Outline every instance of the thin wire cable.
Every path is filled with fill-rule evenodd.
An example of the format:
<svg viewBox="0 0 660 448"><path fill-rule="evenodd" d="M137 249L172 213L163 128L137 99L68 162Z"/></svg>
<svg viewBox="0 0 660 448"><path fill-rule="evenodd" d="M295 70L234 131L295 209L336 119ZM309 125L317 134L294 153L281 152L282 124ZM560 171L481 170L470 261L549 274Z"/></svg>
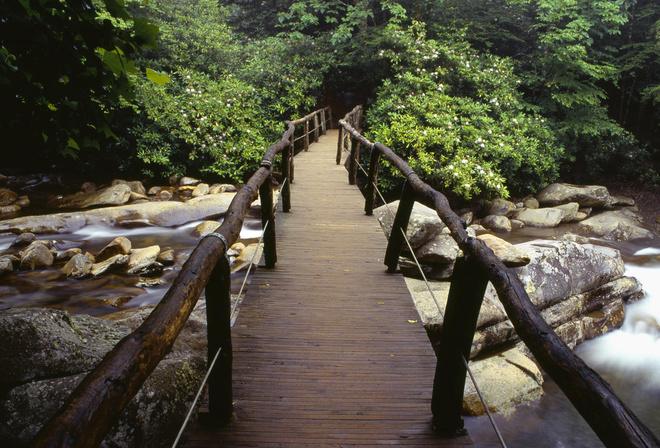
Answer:
<svg viewBox="0 0 660 448"><path fill-rule="evenodd" d="M461 355L461 358L472 381L475 387L478 396L486 412L500 443L503 448L507 448L506 444L501 434L487 405L483 397L471 370L469 367L465 357Z"/></svg>
<svg viewBox="0 0 660 448"><path fill-rule="evenodd" d="M184 432L188 422L197 403L205 385L216 362L222 350L221 346L216 353L209 368L195 397L189 409L189 411L175 440L171 448L175 448L182 436Z"/></svg>
<svg viewBox="0 0 660 448"><path fill-rule="evenodd" d="M175 448L183 434L192 414L193 411L200 397L207 382L211 372L222 350L221 346L216 353L204 377L196 395L189 409L189 411L171 448ZM248 277L259 249L254 252L235 302L233 304L230 316L230 325L232 327L235 319L234 314L236 310ZM262 246L263 236L271 220L268 220L264 226L258 242L258 248ZM278 191L278 199L275 205L279 204L282 190L288 179L285 179ZM261 251L263 252L263 247Z"/></svg>
<svg viewBox="0 0 660 448"><path fill-rule="evenodd" d="M462 360L483 406L492 425L502 447L507 448L506 444L491 413L479 388L476 380L467 361L461 352L461 360ZM401 228L400 230L414 260L430 294L434 301L440 315L444 322L444 314L440 304L432 289L428 280L413 250L405 231ZM377 185L372 183L376 192L387 207L386 208L394 220L395 215L385 200ZM368 175L360 163L356 161L364 173Z"/></svg>
<svg viewBox="0 0 660 448"><path fill-rule="evenodd" d="M260 247L263 254L263 247L262 243L264 235L270 223L269 219L264 226L260 237L258 243L258 249L254 253L249 264L248 269L244 278L236 300L233 305L230 316L230 320L232 327L236 317L234 314L238 307L239 301L251 270L255 260L256 256L259 252ZM283 182L278 191L278 197L276 203L274 204L275 208L279 203L281 197L281 193L288 180L286 177Z"/></svg>

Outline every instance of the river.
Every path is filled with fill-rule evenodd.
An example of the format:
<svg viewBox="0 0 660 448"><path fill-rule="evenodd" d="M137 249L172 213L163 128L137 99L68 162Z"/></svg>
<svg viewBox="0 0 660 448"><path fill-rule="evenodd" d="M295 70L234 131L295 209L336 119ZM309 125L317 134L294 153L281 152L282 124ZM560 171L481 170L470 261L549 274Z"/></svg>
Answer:
<svg viewBox="0 0 660 448"><path fill-rule="evenodd" d="M177 254L177 263L166 268L161 278L164 284L151 286L137 285L137 277L113 276L84 281L62 278L59 267L7 276L0 280L0 308L23 306L47 306L96 315L102 315L118 310L106 302L116 297L132 296L123 308L155 304L160 300L199 239L192 231L199 221L177 227L140 227L128 228L86 227L75 233L64 235L40 235L39 239L54 239L56 250L61 251L78 246L85 252L96 253L117 236L126 236L132 241L133 247L144 247L156 244L174 249ZM660 434L660 408L657 404L660 400L660 330L657 324L660 320L660 241L654 240L641 243L617 243L599 242L619 249L625 261L628 275L637 277L642 283L646 292L645 297L636 303L627 306L625 323L622 328L578 346L576 353L601 374L613 387L617 393L655 434ZM544 396L536 402L519 406L508 415L496 415L495 419L506 443L509 448L579 448L602 447L601 442L550 378L546 377ZM466 417L466 427L477 448L500 447L489 421L484 417ZM530 229L512 234L509 239L515 243L535 238L552 236L560 232L552 229ZM260 221L252 219L247 221L240 238L253 239L260 235ZM13 234L0 234L0 255L6 251L15 238ZM244 276L240 274L233 277L232 293L237 293Z"/></svg>

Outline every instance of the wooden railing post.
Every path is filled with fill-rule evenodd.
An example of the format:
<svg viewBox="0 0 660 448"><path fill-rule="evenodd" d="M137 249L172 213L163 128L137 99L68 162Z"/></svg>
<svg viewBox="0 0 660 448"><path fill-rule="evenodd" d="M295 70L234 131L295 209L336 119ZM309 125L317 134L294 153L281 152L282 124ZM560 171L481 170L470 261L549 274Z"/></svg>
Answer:
<svg viewBox="0 0 660 448"><path fill-rule="evenodd" d="M333 129L333 124L332 109L330 108L328 108L328 113L329 129Z"/></svg>
<svg viewBox="0 0 660 448"><path fill-rule="evenodd" d="M208 379L209 408L207 413L199 412L200 423L211 426L219 426L226 425L231 419L233 408L232 379L232 365L231 316L230 270L228 257L222 256L218 262L212 272L206 287L207 334L208 342L208 362L210 366L219 349L222 349Z"/></svg>
<svg viewBox="0 0 660 448"><path fill-rule="evenodd" d="M349 169L349 185L355 185L357 180L357 175L358 167L360 156L360 142L351 138L351 148L348 171Z"/></svg>
<svg viewBox="0 0 660 448"><path fill-rule="evenodd" d="M384 263L388 268L388 273L395 273L397 268L399 256L403 245L405 241L404 237L410 218L415 201L416 194L408 181L405 181L402 194L393 224L386 251Z"/></svg>
<svg viewBox="0 0 660 448"><path fill-rule="evenodd" d="M293 183L295 175L295 161L294 163L295 157L295 132L291 135L290 140L290 154L289 177L289 183Z"/></svg>
<svg viewBox="0 0 660 448"><path fill-rule="evenodd" d="M375 197L375 192L377 183L379 162L380 162L380 151L374 146L371 151L370 156L369 177L366 189L365 213L372 216Z"/></svg>
<svg viewBox="0 0 660 448"><path fill-rule="evenodd" d="M341 158L343 150L343 143L345 130L344 130L343 126L339 126L338 139L337 150L336 159L336 163L338 166L341 162Z"/></svg>
<svg viewBox="0 0 660 448"><path fill-rule="evenodd" d="M459 436L459 431L464 428L461 413L467 369L465 364L469 359L472 342L481 306L489 279L476 262L470 259L458 258L455 265L443 320L440 346L437 355L437 361L432 399L432 411L435 431L452 436Z"/></svg>
<svg viewBox="0 0 660 448"><path fill-rule="evenodd" d="M326 135L327 131L326 114L326 110L324 108L321 112L321 126L322 134L325 135Z"/></svg>
<svg viewBox="0 0 660 448"><path fill-rule="evenodd" d="M277 258L274 208L272 182L272 178L268 177L263 183L259 190L261 206L261 212L262 226L265 228L263 238L263 248L266 268L270 269L274 268Z"/></svg>
<svg viewBox="0 0 660 448"><path fill-rule="evenodd" d="M309 120L305 118L304 125L304 150L308 152L310 144L309 137Z"/></svg>
<svg viewBox="0 0 660 448"><path fill-rule="evenodd" d="M283 183L281 191L282 199L282 208L285 213L289 212L291 207L290 194L291 175L292 159L292 143L288 147L283 150L282 159L282 171Z"/></svg>
<svg viewBox="0 0 660 448"><path fill-rule="evenodd" d="M314 114L313 120L314 122L314 142L318 142L320 133L319 128L319 118L318 114Z"/></svg>

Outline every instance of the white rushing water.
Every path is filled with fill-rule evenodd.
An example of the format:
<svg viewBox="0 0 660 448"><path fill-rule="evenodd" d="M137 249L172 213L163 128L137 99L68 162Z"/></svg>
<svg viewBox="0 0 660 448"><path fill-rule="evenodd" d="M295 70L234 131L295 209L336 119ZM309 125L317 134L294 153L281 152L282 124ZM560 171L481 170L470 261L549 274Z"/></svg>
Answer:
<svg viewBox="0 0 660 448"><path fill-rule="evenodd" d="M579 351L580 355L593 367L628 375L637 378L646 378L646 386L660 387L660 263L654 266L627 264L626 275L636 277L643 285L645 292L644 298L637 302L627 306L624 323L621 328L587 343ZM654 253L660 254L659 250L653 249Z"/></svg>

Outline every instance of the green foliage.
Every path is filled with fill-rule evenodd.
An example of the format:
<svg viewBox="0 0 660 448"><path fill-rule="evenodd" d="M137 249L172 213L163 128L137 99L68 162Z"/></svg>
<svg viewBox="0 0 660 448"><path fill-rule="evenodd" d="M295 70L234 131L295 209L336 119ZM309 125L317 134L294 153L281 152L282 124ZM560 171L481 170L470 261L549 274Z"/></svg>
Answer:
<svg viewBox="0 0 660 448"><path fill-rule="evenodd" d="M219 178L240 183L253 172L276 132L282 131L281 125L260 118L260 99L257 90L230 75L220 80L194 70L183 68L171 75L172 82L165 87L148 82L140 82L137 89L137 99L143 110L130 132L130 145L136 148L138 158L147 165L145 172L152 175L191 174L204 175L208 178Z"/></svg>
<svg viewBox="0 0 660 448"><path fill-rule="evenodd" d="M324 75L330 68L334 58L328 58L313 39L302 35L289 36L273 37L258 41L250 42L243 47L246 58L240 69L235 72L237 76L257 89L266 116L276 117L282 120L294 119L305 115L317 106L321 94Z"/></svg>
<svg viewBox="0 0 660 448"><path fill-rule="evenodd" d="M283 129L283 121L308 112L316 106L325 65L314 50L314 41L303 36L291 38L272 38L256 41L239 41L226 24L226 11L213 0L153 0L147 4L135 1L129 5L135 14L151 17L161 30L158 49L146 53L137 63L146 68L147 77L158 82L138 81L135 101L116 115L129 116L116 151L124 155L126 167L140 165L142 172L150 176L167 176L173 174L202 175L210 179L238 182L246 180L258 166L265 149L278 139ZM172 82L164 83L167 79L160 73L166 73Z"/></svg>
<svg viewBox="0 0 660 448"><path fill-rule="evenodd" d="M392 45L381 52L381 56L390 60L397 73L394 79L385 81L367 115L371 138L389 146L407 159L412 168L429 183L467 199L479 195L487 197L508 196L510 190L516 193L537 189L555 178L562 149L556 145L552 132L543 118L525 110L520 94L515 90L519 82L512 72L511 64L505 60L473 52L466 43L444 44L426 39L423 24L417 23L406 30L391 24Z"/></svg>
<svg viewBox="0 0 660 448"><path fill-rule="evenodd" d="M6 155L5 164L19 163L26 158L44 165L59 161L62 155L76 156L82 148L97 148L113 135L109 125L107 110L122 97L130 99L132 92L128 75L136 71L131 59L141 47L153 45L157 29L141 19L136 19L125 11L122 0L105 0L97 5L90 0L17 0L0 3L0 54L2 58L0 65L0 131L3 136L3 146L14 150Z"/></svg>

